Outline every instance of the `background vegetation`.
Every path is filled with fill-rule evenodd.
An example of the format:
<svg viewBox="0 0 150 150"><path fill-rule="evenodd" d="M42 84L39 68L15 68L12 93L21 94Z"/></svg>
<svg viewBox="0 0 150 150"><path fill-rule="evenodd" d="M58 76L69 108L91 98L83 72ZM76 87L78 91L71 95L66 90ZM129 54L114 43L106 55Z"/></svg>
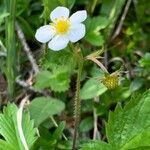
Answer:
<svg viewBox="0 0 150 150"><path fill-rule="evenodd" d="M84 61L84 65L82 73L80 97L81 99L81 119L79 127L79 132L77 144L77 149L86 150L126 150L130 149L139 150L150 150L150 93L149 89L150 85L150 55L149 50L150 32L150 4L148 0L1 0L0 3L0 107L1 111L0 116L0 150L25 150L29 149L42 150L52 150L71 149L73 136L74 124L73 112L74 108L74 98L76 87L77 64L79 60L75 56L71 49L68 47L64 50L57 52L48 49L46 45L42 45L36 41L34 36L37 29L42 25L50 22L49 17L50 12L58 6L66 6L73 12L84 9L88 11L88 18L85 22L86 28L86 35L83 40L75 44L76 49L80 47L84 57L91 56L96 57L103 64L110 74L106 74L98 65L89 60ZM27 149L18 129L19 125L19 115L23 116L22 125L28 147ZM116 75L114 79L112 73ZM24 111L20 110L24 107ZM108 77L112 78L109 81Z"/></svg>

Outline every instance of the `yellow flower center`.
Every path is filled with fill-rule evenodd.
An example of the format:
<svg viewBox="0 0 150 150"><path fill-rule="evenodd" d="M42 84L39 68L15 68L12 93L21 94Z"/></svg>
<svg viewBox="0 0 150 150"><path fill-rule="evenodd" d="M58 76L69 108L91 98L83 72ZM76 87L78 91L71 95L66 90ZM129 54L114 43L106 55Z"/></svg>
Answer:
<svg viewBox="0 0 150 150"><path fill-rule="evenodd" d="M67 33L70 27L70 21L66 19L62 18L60 19L56 19L56 22L54 24L55 30L56 28L56 33L59 34L63 34Z"/></svg>

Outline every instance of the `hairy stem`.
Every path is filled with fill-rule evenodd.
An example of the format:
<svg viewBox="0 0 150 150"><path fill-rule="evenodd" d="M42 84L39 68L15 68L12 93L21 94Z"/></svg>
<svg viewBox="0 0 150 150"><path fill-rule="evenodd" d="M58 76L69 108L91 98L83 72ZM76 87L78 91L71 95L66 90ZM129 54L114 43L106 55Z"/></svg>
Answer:
<svg viewBox="0 0 150 150"><path fill-rule="evenodd" d="M80 118L80 84L81 76L83 65L83 57L81 53L79 52L75 52L76 55L78 59L78 68L77 77L76 86L76 90L74 102L74 115L75 119L74 130L73 141L73 145L72 149L75 150L76 148L77 137L78 133L78 129Z"/></svg>
<svg viewBox="0 0 150 150"><path fill-rule="evenodd" d="M7 11L9 14L9 15L6 19L5 23L6 27L6 41L7 57L7 74L8 90L9 99L11 100L13 98L14 94L15 81L16 67L16 55L15 38L15 18L16 4L16 0L5 0L6 7Z"/></svg>

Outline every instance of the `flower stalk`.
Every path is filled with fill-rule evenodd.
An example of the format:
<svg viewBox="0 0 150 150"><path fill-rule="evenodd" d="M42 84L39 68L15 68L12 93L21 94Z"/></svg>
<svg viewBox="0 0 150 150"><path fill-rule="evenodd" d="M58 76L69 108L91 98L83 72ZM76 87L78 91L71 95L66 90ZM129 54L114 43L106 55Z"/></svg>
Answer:
<svg viewBox="0 0 150 150"><path fill-rule="evenodd" d="M80 110L81 106L80 99L80 85L81 77L83 66L83 62L84 60L81 52L80 49L78 50L74 48L74 52L77 58L78 62L78 66L77 77L76 86L76 90L74 102L74 119L75 117L74 128L73 143L72 149L75 150L76 150L76 144L77 140L78 130L80 119ZM73 48L73 44L71 47Z"/></svg>

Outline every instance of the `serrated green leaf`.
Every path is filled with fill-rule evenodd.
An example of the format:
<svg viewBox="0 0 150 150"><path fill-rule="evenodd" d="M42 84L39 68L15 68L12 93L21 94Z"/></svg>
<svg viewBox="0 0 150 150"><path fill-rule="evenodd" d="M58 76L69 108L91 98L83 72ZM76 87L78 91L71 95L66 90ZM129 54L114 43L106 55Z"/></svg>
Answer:
<svg viewBox="0 0 150 150"><path fill-rule="evenodd" d="M5 140L0 140L0 149L3 150L20 150L24 150L24 147L20 139L20 138L17 125L17 114L18 108L13 104L8 104L8 106L4 108L3 113L4 114L0 114L0 135L2 135L4 139ZM36 134L36 130L35 130L33 121L30 120L30 117L28 113L24 114L23 113L22 127L29 149L32 146L36 139L35 134Z"/></svg>
<svg viewBox="0 0 150 150"><path fill-rule="evenodd" d="M34 86L36 89L40 89L49 88L54 91L59 92L63 92L69 89L70 77L68 71L69 70L65 67L61 68L62 67L56 67L58 68L53 68L53 70L51 72L46 70L47 71L42 71L37 74L36 78L36 82Z"/></svg>
<svg viewBox="0 0 150 150"><path fill-rule="evenodd" d="M86 100L84 99L89 99L99 96L104 93L107 89L99 80L99 83L96 79L92 79L92 78L88 80L87 81L83 86L81 90L81 91L80 95L81 99Z"/></svg>
<svg viewBox="0 0 150 150"><path fill-rule="evenodd" d="M52 75L51 72L44 70L46 71L42 71L37 74L36 78L36 82L34 86L34 88L38 89L42 89L50 87L50 80Z"/></svg>
<svg viewBox="0 0 150 150"><path fill-rule="evenodd" d="M51 90L58 92L63 92L69 89L70 79L70 77L74 71L74 70L76 66L76 59L71 50L67 48L67 49L57 52L57 53L53 51L48 50L41 60L41 65L42 67L45 71L40 72L37 76L35 86L36 89L51 88Z"/></svg>
<svg viewBox="0 0 150 150"><path fill-rule="evenodd" d="M29 110L30 112L31 118L35 120L35 125L38 126L49 117L52 115L58 114L63 110L65 106L64 103L59 100L49 97L40 97L33 99L33 100L29 106Z"/></svg>
<svg viewBox="0 0 150 150"><path fill-rule="evenodd" d="M63 92L69 89L70 79L69 72L68 74L68 69L64 67L62 68L59 67L59 68L54 69L52 73L53 76L51 77L50 82L50 86L53 91L59 92Z"/></svg>
<svg viewBox="0 0 150 150"><path fill-rule="evenodd" d="M41 65L44 70L53 70L53 69L58 67L63 68L64 68L64 67L68 69L69 73L73 73L72 72L74 69L76 65L76 58L72 52L69 48L67 48L62 51L58 51L57 53L54 51L50 51L49 48L41 59Z"/></svg>
<svg viewBox="0 0 150 150"><path fill-rule="evenodd" d="M146 146L150 146L150 114L149 116L150 110L150 90L138 97L131 100L123 109L118 105L113 113L112 112L110 113L108 123L106 128L108 140L111 145L116 149L122 150L126 150L141 147Z"/></svg>

